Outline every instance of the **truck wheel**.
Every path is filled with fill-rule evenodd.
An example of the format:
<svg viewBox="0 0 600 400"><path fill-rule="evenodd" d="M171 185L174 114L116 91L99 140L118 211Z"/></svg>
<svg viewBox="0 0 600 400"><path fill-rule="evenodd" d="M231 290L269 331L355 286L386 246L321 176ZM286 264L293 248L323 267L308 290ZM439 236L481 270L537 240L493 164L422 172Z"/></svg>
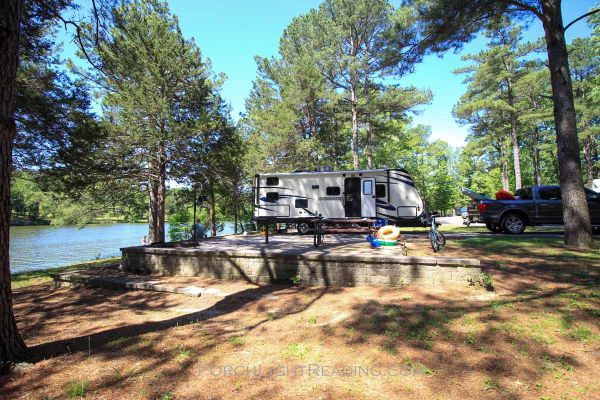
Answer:
<svg viewBox="0 0 600 400"><path fill-rule="evenodd" d="M502 221L501 225L505 232L511 234L520 234L524 231L526 226L526 222L524 218L520 214L512 213L505 216Z"/></svg>
<svg viewBox="0 0 600 400"><path fill-rule="evenodd" d="M302 234L306 234L309 232L310 228L309 224L305 222L303 222L297 224L297 229L298 233Z"/></svg>
<svg viewBox="0 0 600 400"><path fill-rule="evenodd" d="M501 231L500 227L498 225L491 223L486 223L486 228L493 233L500 233Z"/></svg>

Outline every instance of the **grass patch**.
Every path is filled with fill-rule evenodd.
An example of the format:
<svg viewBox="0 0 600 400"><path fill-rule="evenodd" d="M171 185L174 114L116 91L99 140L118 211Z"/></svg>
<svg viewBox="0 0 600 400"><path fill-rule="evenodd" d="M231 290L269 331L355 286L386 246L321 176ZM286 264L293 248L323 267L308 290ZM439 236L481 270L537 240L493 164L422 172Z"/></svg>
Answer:
<svg viewBox="0 0 600 400"><path fill-rule="evenodd" d="M579 326L572 330L568 333L568 337L573 340L580 341L585 341L589 340L592 336L592 332L589 328Z"/></svg>
<svg viewBox="0 0 600 400"><path fill-rule="evenodd" d="M499 390L500 388L500 386L498 382L492 378L491 377L487 377L484 381L484 386L485 390Z"/></svg>
<svg viewBox="0 0 600 400"><path fill-rule="evenodd" d="M470 345L476 345L478 342L477 336L477 332L474 330L469 330L466 335L465 341L465 344Z"/></svg>
<svg viewBox="0 0 600 400"><path fill-rule="evenodd" d="M181 343L180 343L176 346L175 353L175 359L178 361L182 361L186 360L192 356L193 352L193 350L185 346Z"/></svg>
<svg viewBox="0 0 600 400"><path fill-rule="evenodd" d="M77 379L73 379L75 380L70 381L68 385L67 392L67 398L83 398L87 394L90 385L89 381Z"/></svg>
<svg viewBox="0 0 600 400"><path fill-rule="evenodd" d="M299 359L301 360L305 358L308 353L308 347L303 343L293 342L289 344L284 352L284 355L289 358Z"/></svg>
<svg viewBox="0 0 600 400"><path fill-rule="evenodd" d="M242 336L233 336L229 338L229 342L232 346L236 347L240 347L243 346L244 342L244 340Z"/></svg>
<svg viewBox="0 0 600 400"><path fill-rule="evenodd" d="M467 238L453 242L464 248L484 248L488 251L504 254L517 253L521 254L520 249L528 249L535 248L535 252L555 257L590 260L600 260L600 251L581 252L569 250L565 247L563 238L550 238L532 237L525 235L507 235L501 236L495 235L489 237L488 236Z"/></svg>
<svg viewBox="0 0 600 400"><path fill-rule="evenodd" d="M120 257L115 257L98 260L95 260L66 266L33 271L22 272L11 275L11 286L13 289L22 288L34 285L48 283L52 281L52 275L76 270L89 269L109 266L117 263L120 261Z"/></svg>

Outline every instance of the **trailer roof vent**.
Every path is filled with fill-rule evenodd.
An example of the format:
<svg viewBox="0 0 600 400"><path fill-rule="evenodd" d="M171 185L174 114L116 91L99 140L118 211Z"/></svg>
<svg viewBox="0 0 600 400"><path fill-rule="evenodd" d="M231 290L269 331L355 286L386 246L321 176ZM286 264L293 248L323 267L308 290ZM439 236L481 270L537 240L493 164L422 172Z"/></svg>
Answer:
<svg viewBox="0 0 600 400"><path fill-rule="evenodd" d="M331 166L320 166L315 169L316 172L333 172L334 170L335 169Z"/></svg>

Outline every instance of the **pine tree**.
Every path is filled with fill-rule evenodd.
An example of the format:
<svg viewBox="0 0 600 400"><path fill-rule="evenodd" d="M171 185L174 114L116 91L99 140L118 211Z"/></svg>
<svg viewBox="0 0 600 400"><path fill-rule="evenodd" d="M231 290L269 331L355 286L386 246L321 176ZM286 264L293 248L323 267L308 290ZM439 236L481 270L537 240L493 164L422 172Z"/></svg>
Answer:
<svg viewBox="0 0 600 400"><path fill-rule="evenodd" d="M503 15L513 19L528 20L535 17L541 23L544 29L549 71L551 76L554 116L557 135L557 152L565 227L565 243L571 246L588 249L592 247L593 241L588 207L584 190L581 168L574 99L565 34L565 30L574 23L590 15L600 12L597 8L564 25L561 8L561 0L486 0L467 2L460 0L411 0L407 2L417 7L422 33L421 50L437 52L445 51L451 48L458 48L471 39L490 22Z"/></svg>

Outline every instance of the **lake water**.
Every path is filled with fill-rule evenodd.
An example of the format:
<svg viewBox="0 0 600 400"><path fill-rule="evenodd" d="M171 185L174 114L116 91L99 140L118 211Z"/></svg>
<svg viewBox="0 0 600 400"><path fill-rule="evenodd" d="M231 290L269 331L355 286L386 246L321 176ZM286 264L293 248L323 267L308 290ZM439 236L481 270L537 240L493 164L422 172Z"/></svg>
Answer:
<svg viewBox="0 0 600 400"><path fill-rule="evenodd" d="M10 228L10 257L12 273L55 267L64 266L80 262L120 255L119 249L123 247L140 245L144 235L148 235L148 224L120 223L118 224L99 224L87 225L82 228L74 226L15 226ZM217 235L223 235L233 233L233 224L224 224L224 230ZM168 225L166 230L168 234Z"/></svg>

